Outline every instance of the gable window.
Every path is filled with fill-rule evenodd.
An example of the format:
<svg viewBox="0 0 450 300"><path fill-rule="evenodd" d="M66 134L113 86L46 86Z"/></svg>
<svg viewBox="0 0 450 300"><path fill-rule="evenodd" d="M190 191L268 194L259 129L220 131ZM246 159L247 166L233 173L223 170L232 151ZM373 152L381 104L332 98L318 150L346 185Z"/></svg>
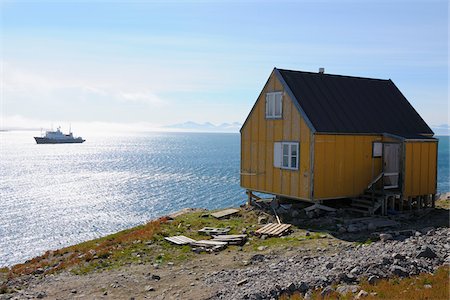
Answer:
<svg viewBox="0 0 450 300"><path fill-rule="evenodd" d="M281 118L282 116L282 92L271 92L266 94L266 118Z"/></svg>
<svg viewBox="0 0 450 300"><path fill-rule="evenodd" d="M299 143L295 142L274 142L274 166L279 168L296 170L298 169L299 151Z"/></svg>

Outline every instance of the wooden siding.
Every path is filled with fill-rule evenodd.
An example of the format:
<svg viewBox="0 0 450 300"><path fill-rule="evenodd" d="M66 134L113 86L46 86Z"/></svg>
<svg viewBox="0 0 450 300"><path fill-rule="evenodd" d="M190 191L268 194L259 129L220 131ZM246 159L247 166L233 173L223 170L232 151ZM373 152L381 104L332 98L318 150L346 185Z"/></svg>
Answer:
<svg viewBox="0 0 450 300"><path fill-rule="evenodd" d="M372 143L376 141L381 141L383 137L375 135L338 135L316 134L314 145L314 189L313 196L314 200L357 196L361 194L368 185L381 171L382 158L372 158Z"/></svg>
<svg viewBox="0 0 450 300"><path fill-rule="evenodd" d="M311 175L310 166L310 148L311 132L292 101L273 72L256 102L241 131L241 186L246 189L256 191L302 199L309 199ZM274 143L279 141L299 142L299 170L287 170L274 167L273 158ZM265 119L265 98L266 92L284 91L282 101L282 119Z"/></svg>
<svg viewBox="0 0 450 300"><path fill-rule="evenodd" d="M405 161L404 168L404 180L403 197L412 197L436 193L436 178L437 148L437 142L426 142L419 141L415 142L405 142L404 147L405 147L404 152Z"/></svg>

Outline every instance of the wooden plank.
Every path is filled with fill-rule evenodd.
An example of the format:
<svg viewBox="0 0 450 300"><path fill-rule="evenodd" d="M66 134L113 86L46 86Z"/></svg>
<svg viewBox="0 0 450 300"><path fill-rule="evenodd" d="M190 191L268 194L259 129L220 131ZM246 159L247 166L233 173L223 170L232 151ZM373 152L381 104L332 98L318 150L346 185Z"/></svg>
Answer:
<svg viewBox="0 0 450 300"><path fill-rule="evenodd" d="M334 212L337 210L335 209L321 204L317 204L317 203L315 204L310 206L304 209L304 210L308 212L309 211L316 209L319 209L330 212Z"/></svg>
<svg viewBox="0 0 450 300"><path fill-rule="evenodd" d="M225 246L227 245L227 242L218 241L210 240L198 240L200 241L195 241L189 244L193 245L191 246L206 247Z"/></svg>
<svg viewBox="0 0 450 300"><path fill-rule="evenodd" d="M227 234L230 230L230 228L219 228L209 227L205 227L197 231L200 232L198 233L209 235L222 235Z"/></svg>
<svg viewBox="0 0 450 300"><path fill-rule="evenodd" d="M189 244L197 241L185 236L181 236L183 235L179 236L165 237L165 241L166 240L172 243L179 245L184 245Z"/></svg>
<svg viewBox="0 0 450 300"><path fill-rule="evenodd" d="M218 219L233 215L234 214L235 214L240 211L238 209L234 209L230 208L232 209L227 209L213 213L211 215L216 218Z"/></svg>
<svg viewBox="0 0 450 300"><path fill-rule="evenodd" d="M237 245L241 245L245 243L247 239L247 236L245 235L216 235L218 236L213 236L213 241L220 241L225 242L229 244Z"/></svg>

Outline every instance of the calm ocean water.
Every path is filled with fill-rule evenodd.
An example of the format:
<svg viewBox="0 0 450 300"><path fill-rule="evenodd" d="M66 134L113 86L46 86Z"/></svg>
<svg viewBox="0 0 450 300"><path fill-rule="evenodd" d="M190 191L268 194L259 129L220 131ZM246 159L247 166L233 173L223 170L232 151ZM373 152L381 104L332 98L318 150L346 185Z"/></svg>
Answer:
<svg viewBox="0 0 450 300"><path fill-rule="evenodd" d="M47 251L101 236L145 222L155 217L187 207L202 207L211 209L239 205L247 201L244 192L239 185L240 134L198 133L148 133L139 135L116 137L87 136L87 143L74 145L36 145L32 137L39 134L35 132L0 132L0 266L17 263ZM439 145L439 191L449 191L449 137L443 137Z"/></svg>

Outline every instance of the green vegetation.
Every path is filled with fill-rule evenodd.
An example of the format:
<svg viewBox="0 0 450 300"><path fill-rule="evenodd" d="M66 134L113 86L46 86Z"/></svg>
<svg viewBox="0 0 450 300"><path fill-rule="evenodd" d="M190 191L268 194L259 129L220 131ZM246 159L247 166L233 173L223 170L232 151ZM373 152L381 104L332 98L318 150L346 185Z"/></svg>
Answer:
<svg viewBox="0 0 450 300"><path fill-rule="evenodd" d="M21 275L34 274L47 274L57 272L61 270L69 270L76 274L85 274L91 272L112 269L129 264L139 264L143 263L162 264L169 262L181 262L199 255L192 252L190 246L177 246L165 241L164 237L176 235L183 235L197 240L202 239L209 239L209 237L199 234L198 230L204 227L230 227L230 234L250 233L258 229L257 225L259 210L241 209L238 214L222 221L210 216L208 212L192 212L184 214L173 219L163 218L145 224L97 239L53 251L48 251L44 254L25 263L16 265L10 269L4 268L0 271L11 279ZM253 252L260 246L265 246L272 250L298 246L308 241L323 238L323 233L311 232L308 237L303 230L293 228L293 233L287 237L262 239L250 236L249 243L241 248L237 246L228 246L232 251L239 249L245 252Z"/></svg>

